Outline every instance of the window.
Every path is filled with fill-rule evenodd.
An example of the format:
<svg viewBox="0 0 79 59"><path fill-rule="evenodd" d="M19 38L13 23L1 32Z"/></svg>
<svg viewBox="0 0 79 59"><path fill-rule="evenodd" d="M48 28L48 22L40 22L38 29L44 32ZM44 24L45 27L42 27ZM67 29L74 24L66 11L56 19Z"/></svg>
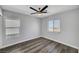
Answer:
<svg viewBox="0 0 79 59"><path fill-rule="evenodd" d="M60 32L60 20L58 19L52 19L54 20L49 20L48 23L48 31L51 32Z"/></svg>
<svg viewBox="0 0 79 59"><path fill-rule="evenodd" d="M21 20L15 20L5 19L5 24L6 30L5 28L6 32L6 36L9 35L19 34L20 21Z"/></svg>

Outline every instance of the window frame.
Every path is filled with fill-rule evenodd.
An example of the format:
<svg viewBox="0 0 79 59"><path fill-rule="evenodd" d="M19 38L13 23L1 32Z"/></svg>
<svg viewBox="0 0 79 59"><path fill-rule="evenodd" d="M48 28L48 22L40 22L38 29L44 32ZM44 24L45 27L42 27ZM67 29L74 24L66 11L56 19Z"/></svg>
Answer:
<svg viewBox="0 0 79 59"><path fill-rule="evenodd" d="M49 22L47 24L48 28L47 26L48 32L58 32L57 33L61 31L60 26L60 18L54 18L47 21ZM57 31L55 29L55 23L56 25L55 20L58 20L59 26L58 24L59 30ZM54 21L52 22L53 26L52 24L53 30L54 31L49 31L49 25L50 27L49 23L50 21Z"/></svg>
<svg viewBox="0 0 79 59"><path fill-rule="evenodd" d="M17 34L18 36L20 33L20 19L13 19L15 20L11 19L5 19L5 34L6 36L10 35L8 36L16 34L15 35ZM7 33L8 31L6 30L12 30L10 29L15 30L19 30L14 32L13 34L13 31L11 35L11 33ZM9 24L9 20L11 25L11 22L13 22L14 21L16 25L16 26L12 23L12 26L9 26L8 22ZM11 20L12 20L13 21L11 21ZM16 24L17 23L19 24ZM7 25L8 25L8 26L7 27Z"/></svg>

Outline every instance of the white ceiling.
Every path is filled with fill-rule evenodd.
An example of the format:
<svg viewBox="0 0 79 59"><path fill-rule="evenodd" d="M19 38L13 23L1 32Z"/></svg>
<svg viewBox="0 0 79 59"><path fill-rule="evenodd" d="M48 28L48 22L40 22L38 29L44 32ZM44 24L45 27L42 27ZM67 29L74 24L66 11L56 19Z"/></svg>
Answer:
<svg viewBox="0 0 79 59"><path fill-rule="evenodd" d="M43 16L36 15L38 14L34 15L29 14L34 12L36 11L34 11L29 8L30 6L36 9L40 8L38 7L43 8L45 6L43 5L2 5L1 7L6 10L8 10L12 11L17 12L28 15L41 18L43 17L47 17L47 16L51 15L62 12L74 9L78 8L78 6L74 5L48 5L48 8L46 9L48 13L46 14L41 15Z"/></svg>

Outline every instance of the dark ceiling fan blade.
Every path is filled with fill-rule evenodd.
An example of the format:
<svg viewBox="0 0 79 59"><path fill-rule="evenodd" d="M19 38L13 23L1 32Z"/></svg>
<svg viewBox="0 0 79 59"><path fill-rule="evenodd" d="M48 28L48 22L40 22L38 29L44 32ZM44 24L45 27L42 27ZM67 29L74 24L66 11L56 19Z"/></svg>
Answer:
<svg viewBox="0 0 79 59"><path fill-rule="evenodd" d="M40 12L44 11L48 6L46 5L45 7L40 10Z"/></svg>
<svg viewBox="0 0 79 59"><path fill-rule="evenodd" d="M29 8L31 9L38 12L39 11L31 7Z"/></svg>

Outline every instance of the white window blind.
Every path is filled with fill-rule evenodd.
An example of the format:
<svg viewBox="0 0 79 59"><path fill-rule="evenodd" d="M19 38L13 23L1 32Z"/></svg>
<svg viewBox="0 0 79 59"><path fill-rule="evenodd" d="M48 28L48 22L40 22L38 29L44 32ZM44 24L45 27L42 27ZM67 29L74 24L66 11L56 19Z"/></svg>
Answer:
<svg viewBox="0 0 79 59"><path fill-rule="evenodd" d="M10 20L6 19L6 22L5 20L6 27L20 27L20 20Z"/></svg>
<svg viewBox="0 0 79 59"><path fill-rule="evenodd" d="M6 30L5 28L6 32L6 35L19 34L20 21L21 20L15 20L5 19L5 24Z"/></svg>

